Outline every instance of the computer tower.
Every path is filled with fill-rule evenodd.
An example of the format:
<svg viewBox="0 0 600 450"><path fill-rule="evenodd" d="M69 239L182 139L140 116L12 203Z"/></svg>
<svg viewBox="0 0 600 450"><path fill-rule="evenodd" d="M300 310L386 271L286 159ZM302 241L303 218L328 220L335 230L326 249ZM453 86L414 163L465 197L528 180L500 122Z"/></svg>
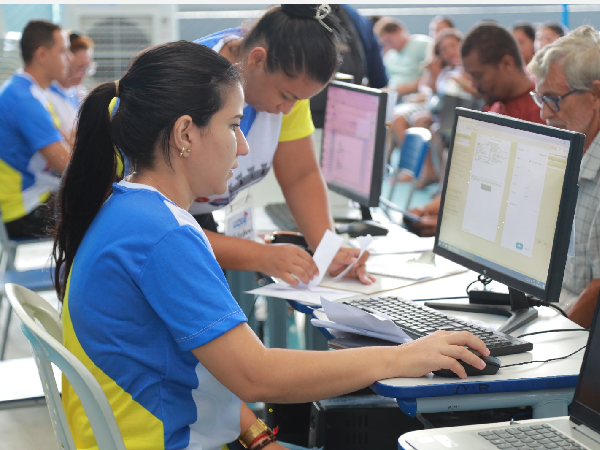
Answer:
<svg viewBox="0 0 600 450"><path fill-rule="evenodd" d="M409 417L402 412L394 399L373 395L366 396L345 396L314 402L311 410L308 446L320 448L324 446L324 450L396 450L399 436L409 431L420 430L424 428L418 419Z"/></svg>

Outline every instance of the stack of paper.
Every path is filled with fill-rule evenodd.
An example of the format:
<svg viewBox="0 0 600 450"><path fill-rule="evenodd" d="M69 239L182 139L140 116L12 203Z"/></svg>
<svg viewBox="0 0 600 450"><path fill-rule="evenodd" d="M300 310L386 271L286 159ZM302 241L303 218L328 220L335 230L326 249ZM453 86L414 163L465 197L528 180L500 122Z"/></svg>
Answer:
<svg viewBox="0 0 600 450"><path fill-rule="evenodd" d="M366 266L369 273L420 281L431 279L444 277L450 275L468 271L464 267L431 252L416 253L397 255L380 255L372 256L367 262Z"/></svg>
<svg viewBox="0 0 600 450"><path fill-rule="evenodd" d="M412 233L398 226L391 226L388 235L374 237L368 248L371 255L395 254L402 253L411 253L429 251L433 249L435 238L431 237L425 238L419 237ZM349 242L350 246L359 247L360 245L355 239L351 239Z"/></svg>
<svg viewBox="0 0 600 450"><path fill-rule="evenodd" d="M381 339L401 344L412 340L406 333L393 322L387 315L383 314L374 315L361 310L352 306L340 303L332 302L322 298L321 302L324 310L314 311L315 318L311 319L311 323L315 326L328 328L333 336L337 336L346 333L352 333Z"/></svg>

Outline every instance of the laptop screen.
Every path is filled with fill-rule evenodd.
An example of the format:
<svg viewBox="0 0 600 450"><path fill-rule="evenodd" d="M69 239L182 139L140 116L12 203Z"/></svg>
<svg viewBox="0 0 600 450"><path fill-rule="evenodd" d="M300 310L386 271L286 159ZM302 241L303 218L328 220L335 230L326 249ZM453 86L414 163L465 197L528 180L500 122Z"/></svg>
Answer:
<svg viewBox="0 0 600 450"><path fill-rule="evenodd" d="M571 410L571 420L578 424L583 424L600 434L600 326L598 323L600 320L599 307L600 309L600 299L599 299L592 324L585 354Z"/></svg>

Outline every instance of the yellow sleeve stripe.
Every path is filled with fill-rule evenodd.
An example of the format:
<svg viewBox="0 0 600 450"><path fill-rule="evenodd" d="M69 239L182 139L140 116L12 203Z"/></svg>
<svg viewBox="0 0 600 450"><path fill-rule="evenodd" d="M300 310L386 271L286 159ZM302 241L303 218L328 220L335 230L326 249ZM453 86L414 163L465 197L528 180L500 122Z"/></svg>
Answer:
<svg viewBox="0 0 600 450"><path fill-rule="evenodd" d="M292 110L289 114L283 116L280 135L279 138L279 142L284 142L296 140L309 136L314 132L315 128L313 123L309 105L309 99L297 101Z"/></svg>

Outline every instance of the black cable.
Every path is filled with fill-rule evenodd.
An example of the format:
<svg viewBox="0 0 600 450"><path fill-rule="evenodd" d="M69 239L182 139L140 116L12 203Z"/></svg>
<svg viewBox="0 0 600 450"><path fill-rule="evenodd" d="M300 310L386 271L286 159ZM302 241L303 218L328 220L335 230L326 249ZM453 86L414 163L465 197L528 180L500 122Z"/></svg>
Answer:
<svg viewBox="0 0 600 450"><path fill-rule="evenodd" d="M574 355L575 354L586 348L585 344L584 346L570 354L566 356L540 361L535 360L533 361L526 362L507 365L502 365L501 367L503 368L515 366L524 365L534 363L544 363L558 360L562 360Z"/></svg>
<svg viewBox="0 0 600 450"><path fill-rule="evenodd" d="M492 279L483 275L478 275L478 279L472 282L466 287L466 292L468 296L469 294L469 288L474 284L478 282L481 282L484 286L484 288L493 281L492 280Z"/></svg>
<svg viewBox="0 0 600 450"><path fill-rule="evenodd" d="M559 329L540 331L527 333L517 336L517 338L522 338L522 337L534 335L547 333L558 332L582 331L584 331L589 332L590 330L586 328L580 328L578 329Z"/></svg>
<svg viewBox="0 0 600 450"><path fill-rule="evenodd" d="M528 297L528 301L531 307L532 306L543 306L550 307L556 310L566 318L568 318L568 317L564 310L562 309L558 306L556 304L541 300Z"/></svg>

